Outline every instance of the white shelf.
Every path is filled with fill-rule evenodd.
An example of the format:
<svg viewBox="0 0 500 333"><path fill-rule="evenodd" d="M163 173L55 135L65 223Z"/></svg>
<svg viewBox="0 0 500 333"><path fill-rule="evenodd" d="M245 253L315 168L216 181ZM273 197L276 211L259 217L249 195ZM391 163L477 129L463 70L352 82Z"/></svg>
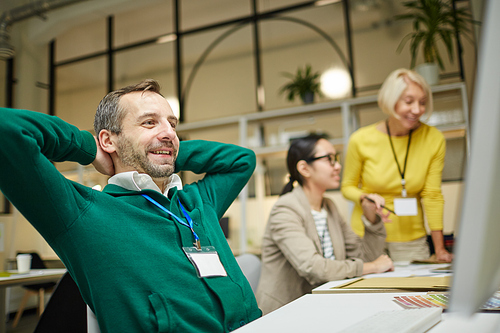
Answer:
<svg viewBox="0 0 500 333"><path fill-rule="evenodd" d="M342 130L344 134L342 137L331 140L333 145L346 145L350 134L360 126L354 116L355 106L377 103L377 95L373 95L342 100L325 102L267 111L255 112L244 115L226 117L196 122L178 124L177 131L182 134L198 130L203 130L214 129L221 126L239 126L239 145L248 147L248 136L247 129L249 123L256 123L266 121L285 121L293 117L302 116L307 117L319 112L326 113L330 112L340 114L343 119ZM446 125L437 125L436 127L444 132L448 131L463 130L468 133L469 124L468 117L468 106L465 83L460 82L430 87L434 95L443 92L459 91L462 101L463 123L457 123ZM251 147L258 156L268 156L274 154L279 154L287 151L288 145L283 142L277 145L262 147ZM468 137L466 143L468 153L469 147Z"/></svg>

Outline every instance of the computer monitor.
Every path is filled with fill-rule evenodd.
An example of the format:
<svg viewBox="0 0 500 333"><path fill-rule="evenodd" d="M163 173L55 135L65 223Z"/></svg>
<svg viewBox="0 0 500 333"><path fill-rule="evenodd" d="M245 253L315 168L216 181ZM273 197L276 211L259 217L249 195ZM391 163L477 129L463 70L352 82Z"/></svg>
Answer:
<svg viewBox="0 0 500 333"><path fill-rule="evenodd" d="M463 317L473 315L500 286L500 19L500 0L490 0L485 3L478 59L478 69L473 101L473 112L471 134L471 153L466 172L462 212L457 241L453 266L454 271L450 295L449 311Z"/></svg>

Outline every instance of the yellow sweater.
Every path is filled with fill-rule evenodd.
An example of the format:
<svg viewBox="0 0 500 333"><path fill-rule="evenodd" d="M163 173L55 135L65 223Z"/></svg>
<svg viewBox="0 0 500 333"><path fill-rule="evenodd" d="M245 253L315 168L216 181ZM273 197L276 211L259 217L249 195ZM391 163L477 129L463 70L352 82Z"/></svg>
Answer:
<svg viewBox="0 0 500 333"><path fill-rule="evenodd" d="M445 150L445 139L441 132L435 128L422 123L412 134L405 176L408 196L417 198L418 206L418 216L401 216L389 215L392 222L386 223L387 237L386 242L404 242L413 240L426 236L424 224L422 202L424 207L428 225L431 230L443 230L443 211L444 201L441 190L442 169L444 164ZM359 200L362 193L376 193L384 197L386 206L393 210L393 199L401 196L402 189L401 178L390 144L388 136L376 129L376 123L362 128L353 133L350 138L346 157L341 191L345 198L354 202L355 206L351 219L351 226L358 235L362 236L364 232L364 227L361 220L362 210ZM392 137L393 145L401 168L403 170L409 136Z"/></svg>

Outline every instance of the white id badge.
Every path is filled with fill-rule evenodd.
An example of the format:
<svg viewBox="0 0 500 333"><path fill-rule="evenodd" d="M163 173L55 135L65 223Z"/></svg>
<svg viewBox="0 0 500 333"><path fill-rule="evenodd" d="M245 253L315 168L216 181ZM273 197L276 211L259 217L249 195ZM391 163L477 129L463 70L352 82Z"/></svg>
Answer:
<svg viewBox="0 0 500 333"><path fill-rule="evenodd" d="M202 246L200 251L195 247L183 247L183 250L196 269L199 277L201 278L205 277L222 276L228 276L219 258L218 254L213 246Z"/></svg>
<svg viewBox="0 0 500 333"><path fill-rule="evenodd" d="M395 198L394 201L394 209L397 216L415 216L418 214L417 203L417 199L415 198Z"/></svg>

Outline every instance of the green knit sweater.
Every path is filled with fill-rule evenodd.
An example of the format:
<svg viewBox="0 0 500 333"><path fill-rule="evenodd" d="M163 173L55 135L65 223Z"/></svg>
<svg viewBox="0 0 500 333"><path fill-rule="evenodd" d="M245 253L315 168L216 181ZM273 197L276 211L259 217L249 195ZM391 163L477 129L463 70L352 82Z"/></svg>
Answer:
<svg viewBox="0 0 500 333"><path fill-rule="evenodd" d="M194 141L181 142L175 171L188 170L198 174L205 173L205 177L198 182L184 186L183 190L171 189L168 198L153 190L131 191L115 185L108 185L100 192L66 179L50 161L73 161L83 164L90 164L95 158L96 148L93 136L55 117L35 112L0 108L0 189L4 194L41 234L60 257L77 283L85 301L95 313L102 332L225 332L233 330L261 316L251 288L238 266L219 226L219 220L249 179L255 167L255 156L252 151L238 146L205 141ZM194 236L188 228L175 221L164 212L146 200L140 193L145 193L178 216L183 217L178 203L179 199L195 223L194 228L203 246L214 246L227 273L226 277L198 278L195 269L182 250L182 246L192 246Z"/></svg>

